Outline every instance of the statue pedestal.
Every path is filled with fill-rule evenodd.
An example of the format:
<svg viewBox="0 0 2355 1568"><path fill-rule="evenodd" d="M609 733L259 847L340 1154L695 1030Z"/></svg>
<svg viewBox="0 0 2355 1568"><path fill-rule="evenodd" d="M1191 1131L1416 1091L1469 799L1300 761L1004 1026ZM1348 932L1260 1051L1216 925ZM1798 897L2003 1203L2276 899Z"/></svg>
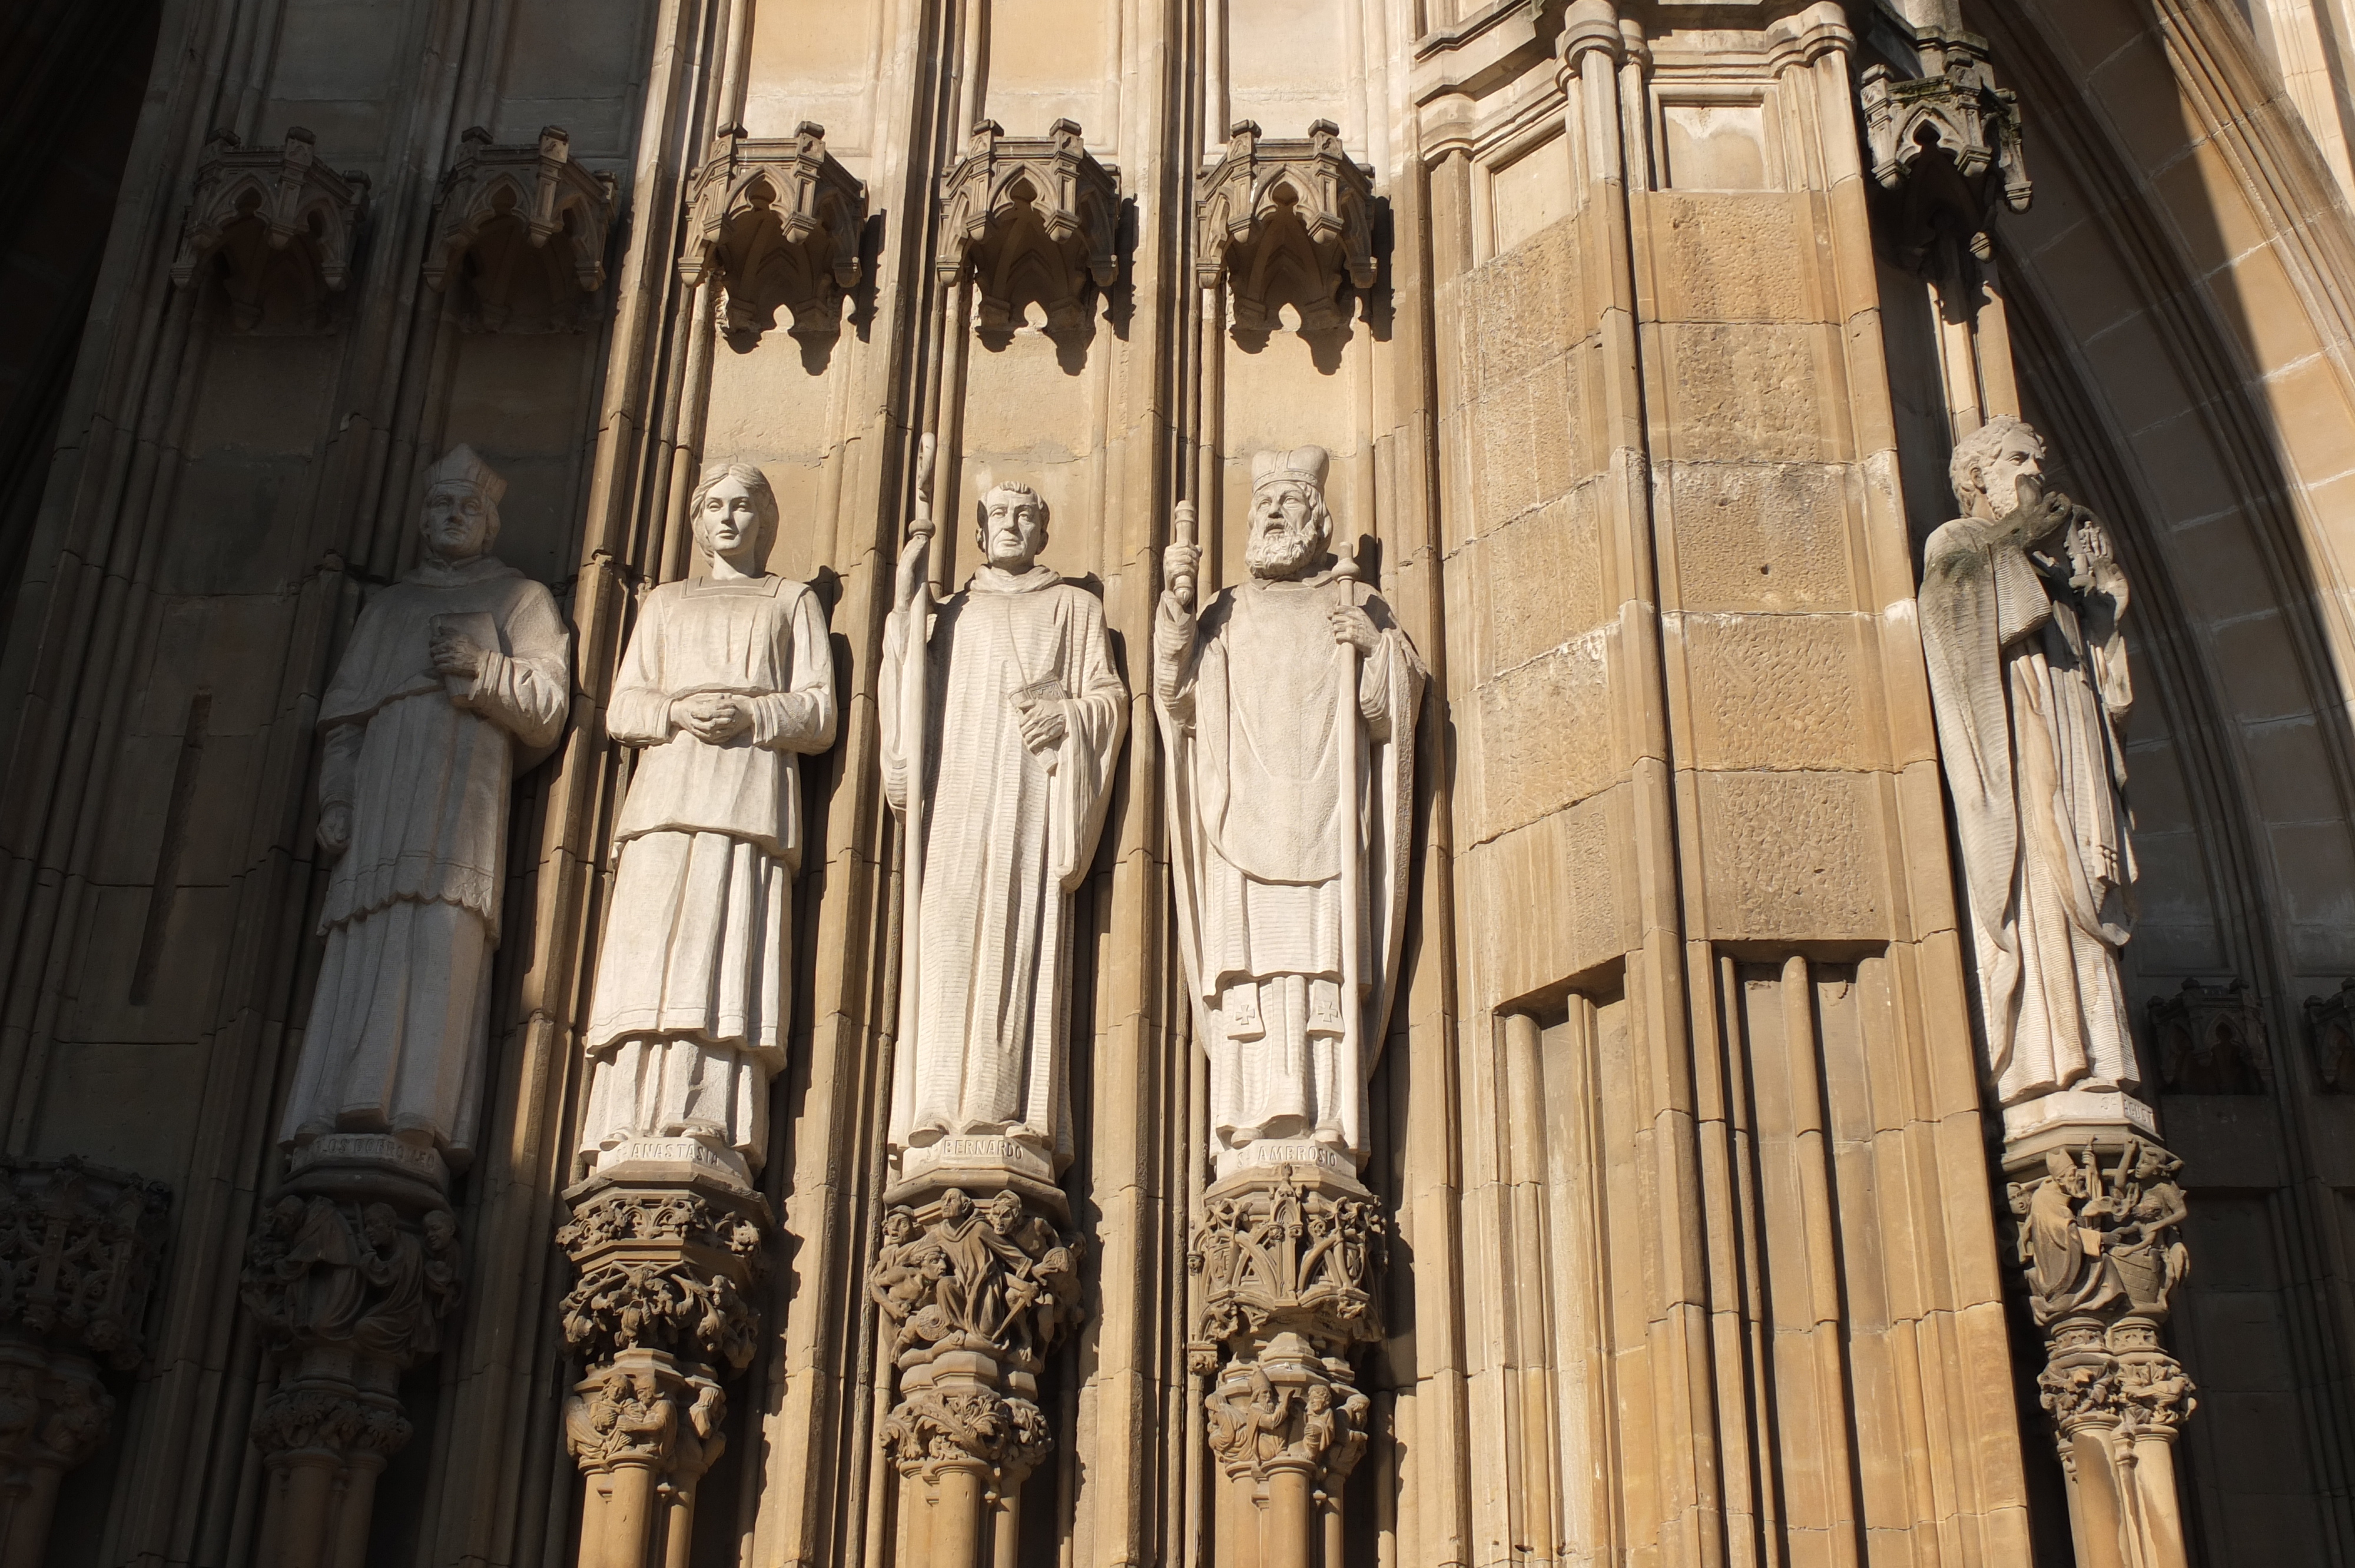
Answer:
<svg viewBox="0 0 2355 1568"><path fill-rule="evenodd" d="M697 1485L724 1447L724 1378L744 1368L755 1353L760 1330L759 1289L767 1269L767 1235L774 1224L766 1199L687 1153L688 1140L652 1139L620 1147L631 1151L566 1192L570 1213L556 1237L575 1268L578 1281L560 1307L567 1344L585 1367L567 1406L567 1442L584 1478L581 1568L639 1568L684 1562L692 1533Z"/></svg>
<svg viewBox="0 0 2355 1568"><path fill-rule="evenodd" d="M1370 1402L1355 1385L1350 1353L1381 1335L1376 1297L1384 1263L1386 1226L1377 1202L1353 1172L1318 1164L1251 1163L1221 1175L1204 1194L1204 1222L1194 1239L1188 1265L1202 1277L1206 1308L1188 1358L1191 1370L1210 1381L1206 1404L1209 1440L1222 1478L1215 1502L1218 1560L1276 1568L1341 1568L1341 1487L1367 1448Z"/></svg>
<svg viewBox="0 0 2355 1568"><path fill-rule="evenodd" d="M900 1472L900 1563L935 1568L987 1568L1012 1563L1018 1539L1021 1483L1051 1449L1048 1423L1039 1403L1039 1378L1047 1354L1078 1320L1080 1242L1062 1232L1069 1208L1062 1192L1033 1171L1034 1159L1002 1139L956 1139L987 1162L924 1161L888 1191L883 1240L870 1278L869 1291L885 1316L896 1372L896 1402L881 1425L881 1441Z"/></svg>

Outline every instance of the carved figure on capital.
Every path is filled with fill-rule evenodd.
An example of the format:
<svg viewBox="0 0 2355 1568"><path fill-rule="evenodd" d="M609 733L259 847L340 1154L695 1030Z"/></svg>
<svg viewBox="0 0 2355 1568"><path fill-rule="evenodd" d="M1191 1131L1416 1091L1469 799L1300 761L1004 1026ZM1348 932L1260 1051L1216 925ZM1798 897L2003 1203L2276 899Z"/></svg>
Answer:
<svg viewBox="0 0 2355 1568"><path fill-rule="evenodd" d="M318 712L323 747L317 842L334 863L318 929L327 942L279 1137L298 1152L329 1133L384 1134L458 1169L471 1160L487 1052L492 957L499 940L509 794L514 779L550 751L570 709L570 633L548 589L492 556L506 482L468 447L459 446L430 471L422 512L423 559L364 608Z"/></svg>
<svg viewBox="0 0 2355 1568"><path fill-rule="evenodd" d="M956 1188L942 1193L929 1224L908 1207L896 1208L883 1221L883 1242L869 1277L869 1293L895 1329L895 1349L926 1344L944 1349L971 1348L1031 1364L1082 1316L1078 1298L1081 1240L1060 1234L1049 1221L1028 1211L1019 1192L1002 1189L982 1206Z"/></svg>
<svg viewBox="0 0 2355 1568"><path fill-rule="evenodd" d="M645 597L607 707L607 733L642 753L613 830L618 855L586 1033L590 1082L579 1150L587 1166L603 1171L623 1144L657 1139L745 1188L766 1159L769 1083L784 1060L790 999L793 886L803 849L798 756L825 752L835 741L837 708L824 609L809 585L767 573L762 565L780 514L766 476L749 463L708 466L690 500L697 540L710 558L708 574L657 586Z"/></svg>
<svg viewBox="0 0 2355 1568"><path fill-rule="evenodd" d="M1006 482L990 489L975 508L975 542L982 558L968 582L919 626L929 535L918 531L900 557L896 607L886 621L879 686L885 797L921 839L920 882L911 904L917 939L904 965L890 1139L904 1178L982 1139L997 1148L990 1162L1050 1181L1072 1158L1068 1054L1073 895L1092 865L1125 732L1128 701L1098 597L1039 560L1048 540L1048 503L1028 485ZM908 682L911 658L925 662L920 683ZM911 692L923 693L924 711L911 712Z"/></svg>
<svg viewBox="0 0 2355 1568"><path fill-rule="evenodd" d="M2117 956L2131 934L2134 862L2123 734L2133 695L2122 625L2130 592L2105 526L2086 509L2043 483L2044 441L2021 420L1998 418L1955 445L1950 475L1966 514L1937 528L1925 546L1920 614L1944 772L1954 804L1990 1068L2011 1132L2053 1113L2031 1104L2066 1090L2119 1100L2138 1089L2140 1075ZM2132 1114L2112 1103L2107 1120Z"/></svg>
<svg viewBox="0 0 2355 1568"><path fill-rule="evenodd" d="M1199 620L1194 612L1199 549L1183 539L1168 547L1155 635L1155 696L1168 759L1173 869L1182 948L1200 1033L1209 1056L1210 1139L1221 1176L1252 1161L1255 1143L1302 1145L1352 1177L1368 1158L1364 1094L1389 1016L1402 938L1413 799L1414 735L1427 670L1383 599L1329 554L1335 526L1324 495L1327 453L1309 446L1257 457L1244 581L1220 592Z"/></svg>

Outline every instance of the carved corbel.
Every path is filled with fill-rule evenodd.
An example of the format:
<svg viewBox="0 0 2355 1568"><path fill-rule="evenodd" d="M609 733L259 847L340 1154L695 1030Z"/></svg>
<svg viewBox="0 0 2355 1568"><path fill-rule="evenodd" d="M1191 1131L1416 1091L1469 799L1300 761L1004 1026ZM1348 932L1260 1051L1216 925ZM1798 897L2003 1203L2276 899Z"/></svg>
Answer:
<svg viewBox="0 0 2355 1568"><path fill-rule="evenodd" d="M1188 1255L1188 1267L1202 1283L1204 1308L1189 1353L1189 1372L1209 1381L1205 1407L1210 1447L1226 1483L1217 1501L1221 1533L1258 1530L1275 1561L1316 1568L1341 1568L1343 1484L1369 1445L1371 1401L1355 1386L1350 1356L1381 1336L1376 1293L1386 1254L1386 1224L1376 1201L1356 1180L1320 1167L1252 1168L1215 1183L1205 1195L1205 1217Z"/></svg>
<svg viewBox="0 0 2355 1568"><path fill-rule="evenodd" d="M314 326L327 294L343 291L348 281L356 237L369 183L361 172L336 173L318 161L313 132L296 126L278 149L244 149L234 133L219 131L208 141L197 170L193 196L171 272L176 286L189 287L208 258L219 257L219 271L238 330L250 330L263 319L263 291L272 277L287 277Z"/></svg>
<svg viewBox="0 0 2355 1568"><path fill-rule="evenodd" d="M164 1245L170 1194L164 1185L69 1158L55 1160L0 1159L0 1568L40 1568L62 1477L102 1447L116 1404L101 1370L130 1371L143 1359L142 1322Z"/></svg>
<svg viewBox="0 0 2355 1568"><path fill-rule="evenodd" d="M2258 1095L2266 1092L2270 1066L2264 1012L2257 999L2238 978L2224 985L2209 986L2187 978L2178 994L2152 998L2147 1008L2155 1058L2162 1086L2169 1093L2215 1095Z"/></svg>
<svg viewBox="0 0 2355 1568"><path fill-rule="evenodd" d="M976 125L965 154L943 178L937 270L943 285L954 284L968 268L980 298L975 324L986 334L1007 334L1020 324L1022 309L1034 300L1043 307L1050 334L1082 333L1089 323L1086 286L1108 287L1117 280L1118 172L1087 153L1078 123L1058 119L1044 138L1008 138L994 121Z"/></svg>
<svg viewBox="0 0 2355 1568"><path fill-rule="evenodd" d="M2173 1295L2190 1268L2180 1226L2187 1216L2179 1158L2149 1140L2124 1134L2044 1150L2041 1172L2017 1170L2008 1192L2018 1224L2016 1255L2027 1283L2030 1311L2046 1343L2047 1361L2037 1381L2072 1493L2070 1517L2080 1536L2079 1562L2115 1562L2122 1544L2131 1563L2181 1561L2167 1548L2184 1538L2171 1455L2175 1437L2197 1404L2193 1383L2160 1340Z"/></svg>
<svg viewBox="0 0 2355 1568"><path fill-rule="evenodd" d="M1981 263L1993 257L1992 223L1998 203L2015 212L2027 211L2033 191L2025 166L2017 95L1995 86L1985 39L1974 34L1932 27L1913 29L1911 42L1923 72L1917 79L1899 79L1886 64L1875 63L1862 72L1859 94L1873 176L1883 188L1901 195L1902 206L1897 240L1902 260L1918 268L1941 238L1952 238Z"/></svg>
<svg viewBox="0 0 2355 1568"><path fill-rule="evenodd" d="M2323 997L2309 998L2305 1004L2316 1068L2323 1091L2329 1093L2355 1093L2355 979L2349 979L2334 992Z"/></svg>
<svg viewBox="0 0 2355 1568"><path fill-rule="evenodd" d="M489 131L477 126L462 132L459 158L442 176L436 197L433 240L422 270L425 282L439 292L463 279L470 285L470 323L498 331L512 317L518 267L534 266L544 271L557 324L570 324L578 316L577 302L602 287L607 231L617 201L613 175L589 171L570 159L568 132L549 125L533 145L494 146Z"/></svg>
<svg viewBox="0 0 2355 1568"><path fill-rule="evenodd" d="M1205 289L1229 283L1233 330L1239 334L1264 333L1276 327L1280 304L1294 303L1304 333L1342 327L1348 318L1338 299L1344 283L1363 291L1373 286L1378 271L1370 223L1371 170L1347 156L1335 122L1319 119L1304 140L1262 141L1259 125L1247 120L1235 123L1226 153L1195 182L1199 230L1197 282Z"/></svg>
<svg viewBox="0 0 2355 1568"><path fill-rule="evenodd" d="M583 1476L581 1561L603 1568L641 1568L683 1561L692 1534L696 1486L724 1449L725 1380L751 1362L761 1326L754 1301L767 1267L768 1206L760 1195L689 1180L675 1184L597 1184L584 1191L574 1192L570 1217L555 1236L576 1270L576 1284L559 1308L567 1345L586 1369L568 1402L564 1422L568 1446Z"/></svg>
<svg viewBox="0 0 2355 1568"><path fill-rule="evenodd" d="M1046 1355L1078 1324L1082 1243L1060 1231L1061 1194L1039 1183L1007 1185L976 1198L938 1170L896 1189L868 1281L869 1297L881 1310L896 1370L896 1402L879 1427L883 1448L901 1474L903 1516L927 1520L924 1551L910 1557L947 1568L979 1568L1012 1561L1021 1483L1052 1449L1050 1427L1037 1397ZM991 1179L968 1169L957 1177Z"/></svg>
<svg viewBox="0 0 2355 1568"><path fill-rule="evenodd" d="M679 264L681 281L692 288L716 278L727 291L723 331L746 347L773 326L780 305L792 313L791 334L804 341L831 339L840 332L840 302L862 277L861 235L867 214L867 188L826 152L823 125L803 121L788 141L751 140L739 125L724 128L691 186L686 247Z"/></svg>

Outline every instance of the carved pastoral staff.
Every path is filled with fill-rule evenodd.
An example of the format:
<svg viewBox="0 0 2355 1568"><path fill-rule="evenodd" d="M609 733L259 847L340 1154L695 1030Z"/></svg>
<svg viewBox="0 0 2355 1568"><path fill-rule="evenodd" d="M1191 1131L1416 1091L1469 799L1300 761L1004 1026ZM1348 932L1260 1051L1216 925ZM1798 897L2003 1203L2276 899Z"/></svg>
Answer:
<svg viewBox="0 0 2355 1568"><path fill-rule="evenodd" d="M2138 1071L2116 958L2130 934L2130 889L2135 876L2121 730L2132 700L2122 621L2129 589L2100 521L2064 495L2041 489L2042 440L2019 419L1996 418L1957 444L1950 471L1965 515L1940 526L1927 541L1919 604L1944 770L1955 808L1987 1038L2000 1101L2009 1110L2070 1087L2118 1093L2135 1088Z"/></svg>
<svg viewBox="0 0 2355 1568"><path fill-rule="evenodd" d="M591 1069L581 1150L593 1168L637 1139L692 1142L691 1160L746 1185L765 1159L768 1085L783 1061L790 1000L792 893L803 845L796 755L824 752L836 737L837 705L824 610L808 585L762 573L762 552L778 522L778 504L763 474L749 464L715 464L706 470L690 503L698 541L710 556L709 575L660 585L645 596L610 701L606 727L614 740L644 749L613 832L619 853L586 1037Z"/></svg>
<svg viewBox="0 0 2355 1568"><path fill-rule="evenodd" d="M1172 852L1182 941L1209 1060L1210 1139L1220 1175L1268 1160L1252 1146L1274 1142L1287 1159L1316 1160L1353 1175L1366 1160L1365 1092L1391 1003L1403 926L1415 727L1426 669L1380 598L1327 556L1334 525L1323 494L1327 452L1307 447L1256 459L1244 583L1221 591L1197 623L1193 609L1199 550L1185 540L1169 546L1156 634L1156 694L1170 765Z"/></svg>
<svg viewBox="0 0 2355 1568"><path fill-rule="evenodd" d="M369 599L321 705L318 722L325 744L318 842L335 862L320 926L327 944L281 1138L299 1147L336 1131L385 1134L462 1166L471 1152L487 1035L492 950L498 940L509 789L517 770L547 755L570 708L569 633L547 588L490 556L506 482L464 445L432 469L423 511L424 558L415 569Z"/></svg>
<svg viewBox="0 0 2355 1568"><path fill-rule="evenodd" d="M1127 690L1113 662L1103 607L1095 597L1037 561L1047 537L1048 507L1027 485L999 484L978 505L977 543L984 558L964 590L941 604L925 640L927 712L911 715L902 695L930 537L920 531L900 558L897 607L887 621L879 683L886 796L905 819L914 790L923 838L912 1016L904 1009L890 1139L910 1176L942 1139L1004 1139L1005 1149L987 1161L1050 1180L1071 1158L1064 1043L1070 974L1071 896L1092 858L1126 723Z"/></svg>

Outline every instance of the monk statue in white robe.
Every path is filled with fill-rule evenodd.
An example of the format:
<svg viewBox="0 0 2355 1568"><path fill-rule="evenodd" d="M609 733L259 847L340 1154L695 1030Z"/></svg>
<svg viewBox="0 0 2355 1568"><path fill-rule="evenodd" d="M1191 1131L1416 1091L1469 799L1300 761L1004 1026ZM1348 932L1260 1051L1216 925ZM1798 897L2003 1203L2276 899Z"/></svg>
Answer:
<svg viewBox="0 0 2355 1568"><path fill-rule="evenodd" d="M462 1169L471 1157L487 1045L492 954L498 941L510 788L517 774L549 755L570 713L570 633L548 589L490 555L506 482L463 445L431 470L422 515L423 557L416 567L367 601L321 705L317 722L324 745L317 842L334 863L319 928L327 942L280 1137L298 1149L328 1132L387 1134Z"/></svg>
<svg viewBox="0 0 2355 1568"><path fill-rule="evenodd" d="M903 694L930 540L914 537L899 561L896 609L887 620L879 682L881 758L887 800L906 823L914 790L922 842L913 965L903 960L903 1002L889 1140L906 1177L937 1160L944 1139L1004 1139L1003 1164L1050 1180L1069 1163L1073 1150L1067 1092L1073 895L1092 863L1126 726L1128 693L1114 660L1101 601L1037 560L1047 541L1048 507L1033 489L1010 482L992 488L977 505L976 543L982 560L964 590L940 604L924 641L926 712L911 715Z"/></svg>
<svg viewBox="0 0 2355 1568"><path fill-rule="evenodd" d="M2131 1094L2139 1077L2117 955L2130 936L2134 861L2121 730L2133 699L2121 624L2129 590L2102 524L2083 507L2042 485L2043 442L2029 425L2007 417L1991 421L1956 444L1950 475L1966 515L1940 525L1926 544L1919 607L1943 768L1955 807L1989 1063L2006 1111L2067 1088Z"/></svg>
<svg viewBox="0 0 2355 1568"><path fill-rule="evenodd" d="M797 757L825 752L835 739L838 711L824 609L808 585L765 573L761 566L780 510L764 475L750 464L711 464L690 500L697 540L709 558L709 575L658 585L645 597L607 707L607 731L615 741L642 749L614 829L617 856L584 1044L591 1069L580 1150L593 1170L623 1145L647 1139L700 1145L697 1161L748 1186L766 1158L769 1084L783 1064L790 1012L794 886L803 846Z"/></svg>
<svg viewBox="0 0 2355 1568"><path fill-rule="evenodd" d="M1327 453L1306 446L1256 458L1244 582L1219 592L1197 623L1193 607L1199 551L1185 541L1168 546L1156 629L1155 689L1169 770L1170 836L1181 945L1209 1065L1210 1137L1219 1175L1269 1162L1318 1163L1354 1176L1368 1158L1364 1092L1386 1029L1401 948L1412 821L1414 734L1427 670L1382 599L1329 556L1334 524L1323 495Z"/></svg>

